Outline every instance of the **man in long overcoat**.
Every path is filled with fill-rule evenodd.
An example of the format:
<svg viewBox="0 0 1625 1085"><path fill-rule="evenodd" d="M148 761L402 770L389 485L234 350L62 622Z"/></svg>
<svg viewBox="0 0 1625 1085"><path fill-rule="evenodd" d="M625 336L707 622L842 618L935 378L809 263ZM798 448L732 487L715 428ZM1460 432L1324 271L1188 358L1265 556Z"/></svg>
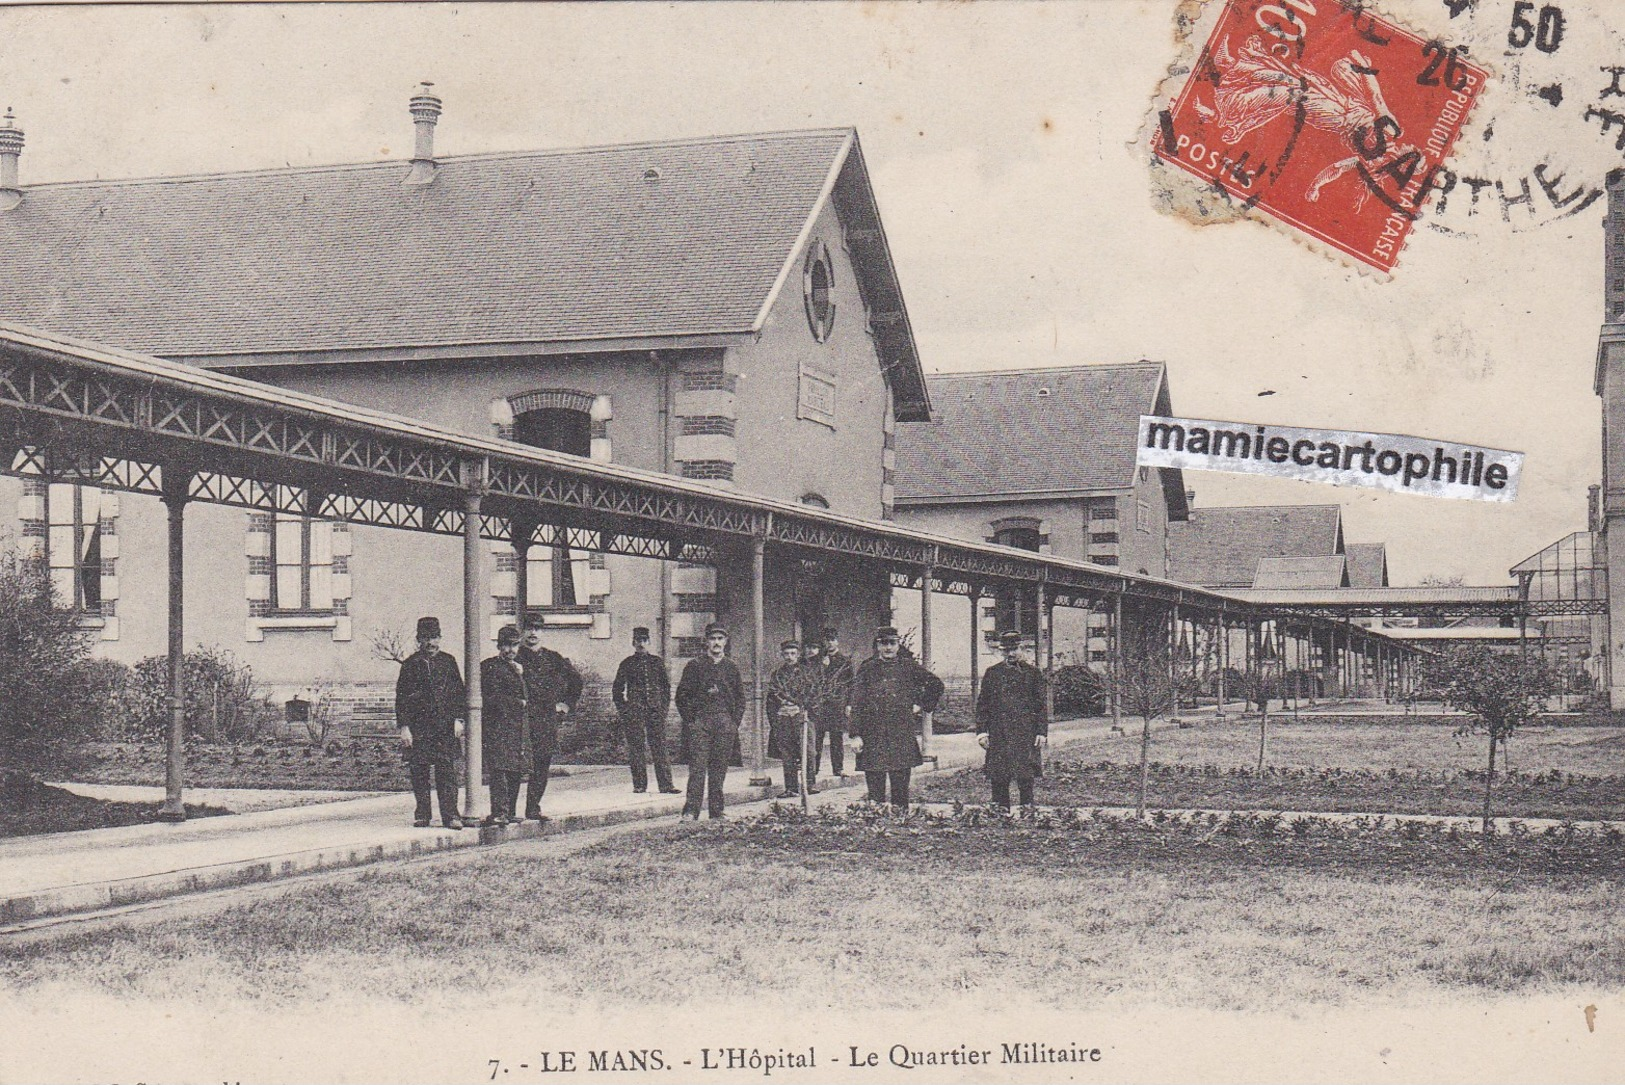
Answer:
<svg viewBox="0 0 1625 1085"><path fill-rule="evenodd" d="M503 825L514 820L519 786L526 766L524 746L527 723L527 691L522 669L517 657L521 636L517 627L510 624L502 627L498 634L498 655L482 660L480 677L483 705L483 756L490 780L491 813L484 824Z"/></svg>
<svg viewBox="0 0 1625 1085"><path fill-rule="evenodd" d="M794 640L786 640L781 645L782 662L770 678L766 700L766 709L770 726L768 755L782 759L786 797L800 794L802 764L807 761L806 785L809 794L815 793L816 764L804 756L804 744L810 746L810 710L817 698L819 674L802 662L800 643Z"/></svg>
<svg viewBox="0 0 1625 1085"><path fill-rule="evenodd" d="M1017 783L1022 805L1033 804L1034 779L1042 774L1042 752L1047 740L1049 722L1046 693L1046 680L1042 671L1022 658L1022 638L1018 632L1005 632L1000 639L1004 660L988 669L981 681L976 707L977 743L987 752L983 770L991 782L993 804L1009 808L1011 779Z"/></svg>
<svg viewBox="0 0 1625 1085"><path fill-rule="evenodd" d="M822 757L826 737L829 744L831 770L836 777L844 775L844 741L849 700L855 672L852 659L839 650L838 630L826 627L816 642L819 646L815 658L812 649L808 649L809 665L815 667L820 676L819 695L812 712L812 721L816 728L815 747L812 762L814 778Z"/></svg>
<svg viewBox="0 0 1625 1085"><path fill-rule="evenodd" d="M552 761L556 747L560 719L574 710L581 696L583 683L574 666L561 654L546 647L541 643L543 619L539 613L527 617L523 642L516 657L522 669L525 682L531 758L529 767L530 777L526 792L525 817L531 820L544 820L540 812L540 802L546 790Z"/></svg>
<svg viewBox="0 0 1625 1085"><path fill-rule="evenodd" d="M671 686L665 662L648 650L650 629L639 626L632 631L633 653L621 661L612 685L612 698L618 713L625 740L634 793L646 793L648 784L646 753L652 760L660 793L675 794L679 791L673 784L666 747L666 720L671 701Z"/></svg>
<svg viewBox="0 0 1625 1085"><path fill-rule="evenodd" d="M680 679L675 699L684 727L684 742L688 764L687 794L682 816L698 820L703 800L712 819L725 817L723 788L732 749L742 721L745 704L742 679L736 666L727 656L729 637L725 627L714 622L705 631L705 655L689 660Z"/></svg>
<svg viewBox="0 0 1625 1085"><path fill-rule="evenodd" d="M458 664L452 656L440 650L441 629L438 617L422 617L416 629L417 651L402 662L397 682L395 707L400 739L416 799L415 826L428 827L431 819L431 775L443 826L456 830L463 827L457 808L458 790L456 761L463 725L465 689Z"/></svg>
<svg viewBox="0 0 1625 1085"><path fill-rule="evenodd" d="M920 715L934 710L944 691L943 682L915 660L901 657L899 632L892 626L878 628L875 638L876 656L864 662L855 675L851 695L851 713L848 729L857 757L857 768L865 773L871 802L886 803L888 782L892 804L907 809L912 769L924 762L917 734Z"/></svg>

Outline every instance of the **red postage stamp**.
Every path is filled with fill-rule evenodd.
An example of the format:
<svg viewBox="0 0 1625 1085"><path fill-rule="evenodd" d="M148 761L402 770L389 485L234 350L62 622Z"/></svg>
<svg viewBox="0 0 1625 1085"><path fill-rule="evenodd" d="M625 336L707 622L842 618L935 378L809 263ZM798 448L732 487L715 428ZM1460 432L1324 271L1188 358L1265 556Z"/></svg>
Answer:
<svg viewBox="0 0 1625 1085"><path fill-rule="evenodd" d="M1160 158L1227 192L1232 200L1265 213L1377 269L1391 271L1487 76L1462 48L1413 34L1372 13L1360 0L1227 0L1207 41L1170 108L1161 112L1152 150Z"/></svg>

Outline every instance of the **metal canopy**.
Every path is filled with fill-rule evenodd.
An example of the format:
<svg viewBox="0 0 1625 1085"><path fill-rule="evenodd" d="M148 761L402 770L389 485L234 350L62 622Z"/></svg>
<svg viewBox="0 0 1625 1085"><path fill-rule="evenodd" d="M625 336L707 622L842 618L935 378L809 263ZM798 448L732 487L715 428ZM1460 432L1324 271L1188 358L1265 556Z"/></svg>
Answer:
<svg viewBox="0 0 1625 1085"><path fill-rule="evenodd" d="M1018 549L961 540L761 497L738 494L692 481L455 432L425 423L179 364L0 323L0 462L5 470L162 497L165 468L188 473L190 500L449 535L461 534L468 495L480 494L480 534L511 542L516 531L544 544L566 536L572 548L676 560L711 560L717 549L756 542L827 557L865 559L889 570L894 584L919 587L928 568L934 589L960 594L1043 584L1054 606L1094 607L1117 595L1160 607L1176 605L1242 620L1274 618L1283 609L1227 594ZM1354 629L1361 639L1388 641L1378 632Z"/></svg>

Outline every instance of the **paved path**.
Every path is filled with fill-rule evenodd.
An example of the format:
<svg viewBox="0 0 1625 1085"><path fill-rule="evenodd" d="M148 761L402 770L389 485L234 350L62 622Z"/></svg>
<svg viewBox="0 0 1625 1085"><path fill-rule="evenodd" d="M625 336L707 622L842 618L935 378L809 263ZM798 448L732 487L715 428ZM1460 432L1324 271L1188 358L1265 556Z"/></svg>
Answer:
<svg viewBox="0 0 1625 1085"><path fill-rule="evenodd" d="M460 831L412 828L413 798L410 793L377 794L270 809L255 806L277 799L279 793L188 791L187 799L213 801L245 813L194 819L178 825L154 824L0 839L0 932L32 926L53 917L94 912L183 894L265 882L322 871L628 821L675 816L681 811L682 795L632 794L627 770L617 766L570 767L571 775L551 781L544 808L551 822ZM933 747L939 773L981 764L973 734L936 736ZM1051 743L1063 746L1109 734L1109 724L1098 720L1056 724ZM780 788L749 787L743 769L730 772L729 803L759 802L780 793ZM161 790L73 786L78 792L103 791L143 798L160 795ZM841 793L855 799L862 776L849 776ZM774 779L783 779L774 762Z"/></svg>

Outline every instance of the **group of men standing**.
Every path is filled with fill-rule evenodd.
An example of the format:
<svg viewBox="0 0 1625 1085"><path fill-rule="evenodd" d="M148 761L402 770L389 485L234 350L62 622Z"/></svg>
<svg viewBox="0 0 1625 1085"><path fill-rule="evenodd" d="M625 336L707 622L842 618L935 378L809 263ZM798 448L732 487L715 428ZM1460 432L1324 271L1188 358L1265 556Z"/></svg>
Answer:
<svg viewBox="0 0 1625 1085"><path fill-rule="evenodd" d="M768 683L769 754L783 761L785 795L813 794L826 740L834 775L844 775L844 747L848 738L871 801L907 807L912 770L923 763L918 720L935 709L945 691L942 681L902 650L897 628L883 625L874 633L874 655L859 666L840 651L836 630L781 645L782 662ZM498 653L480 664L485 760L491 788L490 826L515 822L521 776L530 771L524 818L545 822L541 809L561 719L575 709L582 692L581 676L566 658L541 644L541 617L535 616L522 634L514 624L498 630ZM455 763L463 731L464 685L456 661L440 649L439 619L425 616L417 625L417 651L402 662L396 693L397 723L416 799L415 825L431 824L431 792L438 797L442 825L460 830ZM683 816L698 820L703 805L713 819L725 817L723 789L745 711L744 680L728 655L729 631L715 622L706 628L703 654L687 662L675 693L688 776ZM1033 780L1040 775L1049 715L1044 674L1021 657L1021 635L1007 632L1000 640L1005 659L985 672L975 709L978 738L996 804L1009 807L1012 781L1024 805L1033 803ZM660 793L676 794L665 744L665 721L673 696L665 661L649 652L649 629L633 631L633 653L620 663L612 688L635 793L647 792L647 760L652 759Z"/></svg>

